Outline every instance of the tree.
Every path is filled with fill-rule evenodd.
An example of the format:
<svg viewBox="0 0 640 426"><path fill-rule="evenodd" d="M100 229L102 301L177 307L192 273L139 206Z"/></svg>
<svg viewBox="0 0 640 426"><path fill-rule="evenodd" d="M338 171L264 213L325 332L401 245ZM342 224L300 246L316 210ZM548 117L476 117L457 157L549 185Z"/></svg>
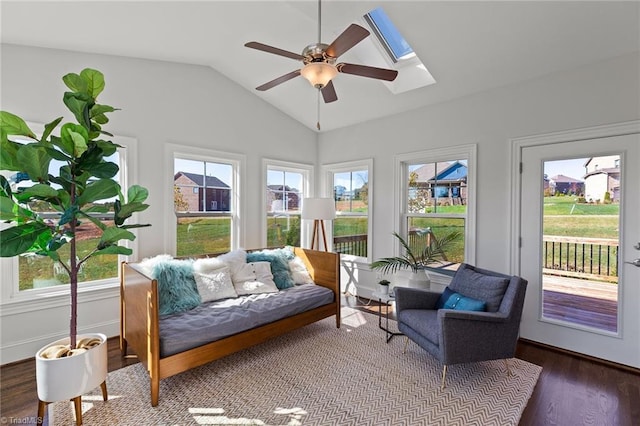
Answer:
<svg viewBox="0 0 640 426"><path fill-rule="evenodd" d="M174 184L173 188L174 194L174 207L176 211L187 211L189 206L187 202L184 199L184 197L180 189L177 185Z"/></svg>
<svg viewBox="0 0 640 426"><path fill-rule="evenodd" d="M0 175L0 219L12 225L0 231L0 257L12 257L27 253L48 257L59 264L69 275L71 304L70 327L70 351L76 348L77 322L77 296L78 274L84 264L92 257L107 254L130 255L132 250L117 243L122 240L135 240L135 235L128 229L145 225L126 225L125 221L135 213L149 208L144 202L148 196L148 190L135 184L124 194L119 184L114 178L120 169L118 165L105 159L116 152L118 145L101 137L113 137L101 127L108 122L107 114L117 110L113 107L97 103L97 97L105 87L104 74L94 69L83 69L80 74L71 73L64 76L62 80L71 91L64 93L63 102L76 118L77 124L68 122L62 125L58 137L53 133L64 117L58 118L47 124L39 139L23 119L9 112L0 111L0 169L26 174L33 185L13 190L5 177ZM76 230L83 220L90 220L100 231L100 238L93 250L81 258L77 258L76 241ZM37 208L30 207L31 202L47 202L59 215L52 223L44 219ZM92 214L108 212L108 206L95 202L113 199L113 225L106 225ZM69 244L69 260L62 259L58 250ZM62 163L56 175L49 172L52 160ZM15 139L28 140L25 144Z"/></svg>

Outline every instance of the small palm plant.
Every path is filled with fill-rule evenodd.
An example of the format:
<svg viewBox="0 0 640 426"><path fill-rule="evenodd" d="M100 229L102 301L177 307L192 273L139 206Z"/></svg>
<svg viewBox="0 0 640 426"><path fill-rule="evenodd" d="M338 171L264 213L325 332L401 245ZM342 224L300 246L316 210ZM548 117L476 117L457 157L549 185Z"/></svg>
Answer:
<svg viewBox="0 0 640 426"><path fill-rule="evenodd" d="M404 255L396 257L388 257L377 260L370 264L370 268L374 270L379 270L385 274L397 272L400 269L409 269L415 273L426 268L425 267L436 262L442 263L446 258L445 249L454 241L460 237L460 232L454 231L437 239L432 237L431 243L426 245L420 253L414 253L411 247L401 235L395 232L392 234L398 239L404 250Z"/></svg>

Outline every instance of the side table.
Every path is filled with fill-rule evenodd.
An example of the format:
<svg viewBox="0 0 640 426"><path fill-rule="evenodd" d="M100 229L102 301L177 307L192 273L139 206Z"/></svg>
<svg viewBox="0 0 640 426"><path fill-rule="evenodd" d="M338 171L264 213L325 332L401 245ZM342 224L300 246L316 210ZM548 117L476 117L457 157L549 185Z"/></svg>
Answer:
<svg viewBox="0 0 640 426"><path fill-rule="evenodd" d="M386 335L386 344L391 340L393 336L402 335L402 333L390 330L389 325L389 312L391 304L395 301L394 295L390 294L383 293L377 292L373 292L373 296L378 299L378 301L380 304L380 308L378 312L379 322L379 328L385 331ZM383 303L385 307L385 326L382 325L382 307Z"/></svg>

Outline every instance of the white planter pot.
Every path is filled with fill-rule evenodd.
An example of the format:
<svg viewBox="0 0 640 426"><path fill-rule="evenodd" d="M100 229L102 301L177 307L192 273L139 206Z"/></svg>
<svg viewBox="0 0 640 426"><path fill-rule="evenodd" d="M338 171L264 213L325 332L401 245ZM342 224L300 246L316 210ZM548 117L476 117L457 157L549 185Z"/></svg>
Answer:
<svg viewBox="0 0 640 426"><path fill-rule="evenodd" d="M36 353L36 367L37 391L39 400L45 402L53 402L73 399L86 393L97 387L105 381L108 373L107 339L104 334L96 333L78 336L78 339L88 336L101 338L102 343L83 353L69 357L53 359L42 358L41 353L47 348L53 345L69 345L69 338L64 338L45 346Z"/></svg>
<svg viewBox="0 0 640 426"><path fill-rule="evenodd" d="M430 289L430 279L428 275L425 270L420 270L414 273L412 272L409 278L408 283L409 288L427 289L426 290Z"/></svg>
<svg viewBox="0 0 640 426"><path fill-rule="evenodd" d="M387 295L389 294L389 285L384 285L378 284L377 286L378 290L376 291L380 294Z"/></svg>

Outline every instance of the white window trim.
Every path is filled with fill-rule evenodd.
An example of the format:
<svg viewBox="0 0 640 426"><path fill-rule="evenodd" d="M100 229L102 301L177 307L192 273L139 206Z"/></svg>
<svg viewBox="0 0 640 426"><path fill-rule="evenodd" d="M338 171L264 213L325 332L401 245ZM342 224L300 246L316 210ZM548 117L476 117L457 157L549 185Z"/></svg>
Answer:
<svg viewBox="0 0 640 426"><path fill-rule="evenodd" d="M0 259L0 277L3 284L0 288L0 298L1 316L10 315L69 305L70 285L60 285L23 291L19 291L18 286L19 278L18 257ZM111 139L114 143L123 146L124 150L119 150L121 183L122 188L128 188L130 184L137 181L137 139L129 137L115 135ZM118 294L120 268L118 268L118 277L81 283L78 287L79 303L113 297ZM124 241L120 243L134 250L132 256L118 256L118 262L127 261L134 256L138 248L138 238L133 241ZM44 130L44 125L40 123L27 122L28 126L37 134L41 134ZM132 221L136 222L137 214L132 215ZM130 230L136 235L136 228Z"/></svg>
<svg viewBox="0 0 640 426"><path fill-rule="evenodd" d="M407 193L408 176L405 175L405 163L430 163L462 159L467 160L468 173L467 188L467 208L465 228L465 263L475 264L476 250L476 222L477 154L477 144L463 145L401 154L394 156L394 221L397 233L406 237L404 222L406 204L403 195ZM400 255L400 244L395 244L393 248L395 257Z"/></svg>
<svg viewBox="0 0 640 426"><path fill-rule="evenodd" d="M269 169L290 172L299 173L303 175L303 193L304 197L311 197L311 190L314 186L312 181L315 174L314 165L263 158L262 163L262 188L267 188L267 173ZM261 233L261 247L267 247L267 218L266 214L262 214ZM301 237L300 243L303 248L310 242L309 232L306 233L301 220ZM262 191L262 201L261 206L266 206L267 201L266 196L266 190Z"/></svg>
<svg viewBox="0 0 640 426"><path fill-rule="evenodd" d="M231 215L232 219L230 249L235 250L245 245L244 227L240 225L245 209L245 202L243 198L244 191L246 155L207 149L172 143L166 143L165 148L166 169L171 172L166 174L165 189L166 199L164 221L165 238L164 245L167 253L175 254L177 250L177 240L176 217L174 211L173 184L174 174L174 159L178 158L197 161L223 163L232 164L232 178Z"/></svg>
<svg viewBox="0 0 640 426"><path fill-rule="evenodd" d="M359 169L367 169L368 173L368 194L367 203L368 207L367 252L367 257L348 255L341 255L342 260L368 264L372 262L373 256L373 203L374 177L373 168L374 162L372 158L367 159L323 165L321 169L322 173L322 196L325 197L333 198L333 176L335 173L348 172ZM330 250L333 250L333 226L328 228L328 238Z"/></svg>

